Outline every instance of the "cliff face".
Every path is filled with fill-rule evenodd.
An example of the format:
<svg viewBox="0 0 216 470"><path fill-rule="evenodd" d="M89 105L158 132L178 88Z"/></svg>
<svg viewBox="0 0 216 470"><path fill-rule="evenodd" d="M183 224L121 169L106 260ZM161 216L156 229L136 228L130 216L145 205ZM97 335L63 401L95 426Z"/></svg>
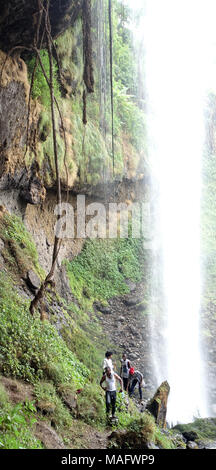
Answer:
<svg viewBox="0 0 216 470"><path fill-rule="evenodd" d="M0 49L7 52L18 46L24 46L29 47L33 42L34 35L37 27L38 13L38 0L8 0L6 3L5 0L1 0L0 3L1 18L0 25ZM51 0L50 5L50 18L53 38L55 38L70 26L73 25L79 14L82 6L83 0Z"/></svg>
<svg viewBox="0 0 216 470"><path fill-rule="evenodd" d="M88 27L89 16L84 19L82 6L84 1L58 0L50 2L50 17L53 41L58 37L53 50L54 90L63 118L63 123L56 110L58 156L62 189L70 188L74 191L85 191L89 194L102 181L106 184L112 183L113 177L111 122L109 99L109 83L106 77L107 95L106 99L104 85L100 80L100 74L109 76L109 66L106 71L100 63L101 47L97 19L95 21L92 37L86 36L84 29ZM27 49L33 45L38 18L38 1L28 2L12 0L6 3L0 1L3 12L0 23L0 144L0 188L18 188L25 201L32 204L39 204L44 201L47 189L56 188L56 180L53 150L49 90L39 65L36 69L32 91L32 95L29 106L29 85L34 67L34 54ZM133 120L137 110L132 97L122 94L123 100L119 107L122 114L116 122L115 139L115 180L135 181L144 177L143 162L143 152L138 149L136 131ZM85 105L82 99L83 93L87 86L85 76L91 64L91 39L93 43L93 54L95 65L94 71L96 84L94 97L89 96ZM41 58L45 71L49 77L49 62L45 44L42 44ZM94 0L94 8L97 15L98 1ZM132 130L127 133L124 126L130 125ZM84 113L88 123L83 125ZM103 61L108 60L105 51ZM137 127L144 125L142 119ZM101 104L101 95L106 103ZM28 150L25 148L28 136ZM126 116L129 121L125 124Z"/></svg>
<svg viewBox="0 0 216 470"><path fill-rule="evenodd" d="M0 188L19 187L26 201L35 204L41 203L45 197L45 191L43 178L39 171L39 165L37 156L39 143L39 124L44 108L40 100L36 99L30 101L30 109L28 109L29 94L30 88L29 83L30 75L26 64L20 55L33 45L38 24L39 10L37 1L27 2L16 0L6 2L0 1L1 16L0 27L0 100L1 104L0 109ZM81 1L65 0L61 1L51 1L49 11L53 40L66 29L74 24L80 12L82 5ZM27 126L28 128L29 151L26 150ZM54 176L51 186L56 184ZM39 31L40 36L43 26L43 22ZM48 86L46 92L49 96ZM30 112L28 123L28 111ZM42 84L46 87L46 83Z"/></svg>

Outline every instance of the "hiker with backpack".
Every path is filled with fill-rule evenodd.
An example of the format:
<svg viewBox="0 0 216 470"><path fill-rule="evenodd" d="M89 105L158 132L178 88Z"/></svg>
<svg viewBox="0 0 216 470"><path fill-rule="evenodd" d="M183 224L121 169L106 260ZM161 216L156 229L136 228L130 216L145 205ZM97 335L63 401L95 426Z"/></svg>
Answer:
<svg viewBox="0 0 216 470"><path fill-rule="evenodd" d="M137 370L135 370L132 366L129 371L129 376L127 390L129 393L130 398L132 396L136 385L138 384L139 391L140 401L142 401L142 386L144 386L144 381L143 374Z"/></svg>

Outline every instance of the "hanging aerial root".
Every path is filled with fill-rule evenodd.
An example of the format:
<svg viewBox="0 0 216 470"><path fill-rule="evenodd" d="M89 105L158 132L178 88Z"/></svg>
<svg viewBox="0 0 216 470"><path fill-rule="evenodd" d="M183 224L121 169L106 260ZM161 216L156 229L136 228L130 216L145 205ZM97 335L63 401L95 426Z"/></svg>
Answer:
<svg viewBox="0 0 216 470"><path fill-rule="evenodd" d="M91 0L83 0L82 15L83 42L83 50L84 64L83 79L87 89L88 93L94 93L94 84L93 61L92 41L91 30Z"/></svg>
<svg viewBox="0 0 216 470"><path fill-rule="evenodd" d="M83 97L82 95L83 101L83 116L82 120L84 125L88 124L87 123L87 102L86 91L84 88L83 93Z"/></svg>

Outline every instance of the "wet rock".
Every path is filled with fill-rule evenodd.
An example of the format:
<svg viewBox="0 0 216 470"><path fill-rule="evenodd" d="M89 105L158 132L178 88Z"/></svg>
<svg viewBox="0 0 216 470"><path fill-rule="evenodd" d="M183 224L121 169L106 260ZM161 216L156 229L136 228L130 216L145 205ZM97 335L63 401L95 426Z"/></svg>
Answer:
<svg viewBox="0 0 216 470"><path fill-rule="evenodd" d="M121 431L113 431L109 437L108 435L108 438L111 442L111 447L117 448L122 449L151 449L156 447L148 447L155 444L148 442L144 432L142 432L142 430L139 432L123 430L119 430Z"/></svg>
<svg viewBox="0 0 216 470"><path fill-rule="evenodd" d="M188 441L187 444L187 448L190 449L198 449L199 448L196 442L192 441Z"/></svg>
<svg viewBox="0 0 216 470"><path fill-rule="evenodd" d="M26 202L33 205L38 205L42 203L45 200L46 196L46 189L38 178L34 178L33 180L29 182L29 184L27 188L23 188L20 193L20 197Z"/></svg>
<svg viewBox="0 0 216 470"><path fill-rule="evenodd" d="M61 397L64 403L69 409L72 413L73 416L78 417L78 410L77 395L69 390L60 390Z"/></svg>
<svg viewBox="0 0 216 470"><path fill-rule="evenodd" d="M164 381L157 390L154 396L147 405L147 409L155 418L157 424L161 427L165 428L166 426L166 420L167 406L168 396L170 391L170 387L167 381Z"/></svg>
<svg viewBox="0 0 216 470"><path fill-rule="evenodd" d="M146 448L147 449L159 449L159 447L155 445L152 441L148 442L147 441Z"/></svg>
<svg viewBox="0 0 216 470"><path fill-rule="evenodd" d="M136 284L129 280L127 280L126 283L129 288L131 293L135 291L137 286L136 285Z"/></svg>
<svg viewBox="0 0 216 470"><path fill-rule="evenodd" d="M2 239L0 239L0 253L3 251L4 247L4 243Z"/></svg>
<svg viewBox="0 0 216 470"><path fill-rule="evenodd" d="M185 441L194 441L198 438L198 434L194 431L185 431L183 432L182 433L183 437L187 440Z"/></svg>
<svg viewBox="0 0 216 470"><path fill-rule="evenodd" d="M41 282L39 278L36 273L32 270L27 271L26 282L29 288L34 291L40 288Z"/></svg>
<svg viewBox="0 0 216 470"><path fill-rule="evenodd" d="M126 297L122 299L124 300L123 301L125 305L130 307L137 306L135 305L139 302L138 301L136 298Z"/></svg>
<svg viewBox="0 0 216 470"><path fill-rule="evenodd" d="M211 440L207 439L201 440L201 439L196 441L197 444L199 449L216 449L216 441Z"/></svg>
<svg viewBox="0 0 216 470"><path fill-rule="evenodd" d="M58 435L55 430L52 429L47 423L43 421L40 421L36 423L35 434L35 436L42 442L45 448L50 449L63 449L65 448L64 444L62 440Z"/></svg>
<svg viewBox="0 0 216 470"><path fill-rule="evenodd" d="M38 2L35 0L30 1L24 0L1 0L0 3L1 12L0 33L0 48L7 51L18 45L29 46L33 44L38 21ZM62 0L55 2L51 2L49 12L53 39L57 37L74 23L82 7L82 2L77 0Z"/></svg>
<svg viewBox="0 0 216 470"><path fill-rule="evenodd" d="M112 314L112 311L109 306L104 306L98 302L95 302L94 306L95 306L97 310L104 314Z"/></svg>

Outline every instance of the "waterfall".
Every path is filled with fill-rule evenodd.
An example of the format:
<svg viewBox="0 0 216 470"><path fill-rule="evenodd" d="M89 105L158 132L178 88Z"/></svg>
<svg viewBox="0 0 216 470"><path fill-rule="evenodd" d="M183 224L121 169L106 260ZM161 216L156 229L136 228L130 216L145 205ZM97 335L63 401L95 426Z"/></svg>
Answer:
<svg viewBox="0 0 216 470"><path fill-rule="evenodd" d="M200 309L202 290L202 275L200 267L200 245L201 241L200 216L202 177L202 158L204 142L204 101L210 88L216 80L216 68L214 63L216 55L216 36L214 22L216 15L216 6L214 0L128 0L135 15L136 9L144 6L145 12L138 28L132 28L137 41L142 41L145 45L145 64L143 72L145 79L149 162L157 190L157 214L156 229L161 247L152 258L154 262L151 306L152 328L152 351L156 377L158 386L162 380L168 380L171 389L168 405L168 421L173 424L180 422L191 422L194 418L207 416L207 404L203 365L200 344Z"/></svg>

